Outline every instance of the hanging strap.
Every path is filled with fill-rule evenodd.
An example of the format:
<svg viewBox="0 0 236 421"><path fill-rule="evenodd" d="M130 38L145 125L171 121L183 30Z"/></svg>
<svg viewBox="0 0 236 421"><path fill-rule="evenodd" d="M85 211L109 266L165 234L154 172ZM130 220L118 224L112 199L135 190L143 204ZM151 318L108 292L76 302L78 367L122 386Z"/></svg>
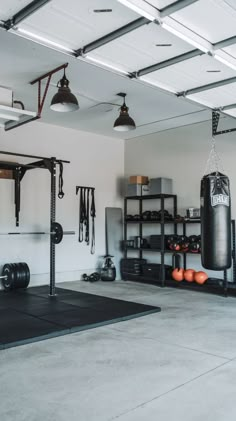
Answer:
<svg viewBox="0 0 236 421"><path fill-rule="evenodd" d="M91 242L91 254L94 254L95 252L95 219L96 215L95 200L95 191L93 188L91 191L91 206L90 213L92 220L92 225Z"/></svg>
<svg viewBox="0 0 236 421"><path fill-rule="evenodd" d="M85 222L86 227L85 236L85 242L86 242L88 246L89 244L89 217L90 219L89 211L90 207L89 206L89 200L90 190L89 188L85 189L87 190L87 195L86 202L87 200L86 207L86 214L85 218L86 224Z"/></svg>
<svg viewBox="0 0 236 421"><path fill-rule="evenodd" d="M59 175L58 192L58 198L61 199L63 198L65 194L64 195L63 188L64 181L63 178L63 164L60 160L59 165Z"/></svg>
<svg viewBox="0 0 236 421"><path fill-rule="evenodd" d="M86 188L83 188L83 221L82 221L85 226L86 226Z"/></svg>
<svg viewBox="0 0 236 421"><path fill-rule="evenodd" d="M83 199L84 195L83 188L80 187L80 199L79 216L79 234L78 241L81 242L83 241L83 231L84 211Z"/></svg>

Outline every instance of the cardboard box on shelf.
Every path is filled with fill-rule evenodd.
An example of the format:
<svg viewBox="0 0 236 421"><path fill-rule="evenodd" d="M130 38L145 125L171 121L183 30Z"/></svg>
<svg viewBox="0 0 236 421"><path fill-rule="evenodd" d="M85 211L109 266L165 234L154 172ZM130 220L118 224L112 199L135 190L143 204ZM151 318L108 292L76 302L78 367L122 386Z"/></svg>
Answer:
<svg viewBox="0 0 236 421"><path fill-rule="evenodd" d="M147 185L149 180L147 176L137 175L133 175L135 176L130 176L129 179L129 183L132 184L136 184Z"/></svg>

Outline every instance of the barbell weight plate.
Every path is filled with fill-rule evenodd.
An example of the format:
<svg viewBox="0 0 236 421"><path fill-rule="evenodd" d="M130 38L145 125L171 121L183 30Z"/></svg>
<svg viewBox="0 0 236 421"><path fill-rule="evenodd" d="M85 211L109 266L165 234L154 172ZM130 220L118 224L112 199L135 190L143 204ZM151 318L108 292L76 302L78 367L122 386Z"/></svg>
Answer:
<svg viewBox="0 0 236 421"><path fill-rule="evenodd" d="M26 262L21 262L20 264L22 268L22 271L24 275L23 282L21 284L21 288L27 288L29 284L30 280L30 271L29 267Z"/></svg>
<svg viewBox="0 0 236 421"><path fill-rule="evenodd" d="M25 283L26 273L24 268L24 264L23 266L22 262L20 262L16 265L18 265L18 275L20 287L19 285L20 288L25 288Z"/></svg>
<svg viewBox="0 0 236 421"><path fill-rule="evenodd" d="M18 264L18 269L19 267L18 271L20 276L19 275L20 280L20 284L22 288L26 288L25 287L26 271L24 265L24 263L20 262Z"/></svg>
<svg viewBox="0 0 236 421"><path fill-rule="evenodd" d="M10 291L10 290L14 289L14 278L15 278L13 269L12 264L6 264L3 266L2 275L5 276L6 276L6 278L2 280L2 282L3 286L6 291Z"/></svg>
<svg viewBox="0 0 236 421"><path fill-rule="evenodd" d="M15 288L17 289L21 288L25 288L26 286L26 273L24 268L22 264L21 263L17 263L16 265L15 263L15 277L16 275Z"/></svg>
<svg viewBox="0 0 236 421"><path fill-rule="evenodd" d="M14 276L14 285L13 289L19 288L18 287L19 280L18 269L18 265L16 263L12 263L12 269Z"/></svg>
<svg viewBox="0 0 236 421"><path fill-rule="evenodd" d="M20 268L18 263L13 263L11 264L14 280L14 284L12 288L13 289L17 289L21 287L21 277L22 277Z"/></svg>
<svg viewBox="0 0 236 421"><path fill-rule="evenodd" d="M14 263L10 263L9 266L11 267L12 277L13 282L12 285L11 289L13 290L15 289L15 285L16 279L14 271Z"/></svg>
<svg viewBox="0 0 236 421"><path fill-rule="evenodd" d="M58 244L62 241L63 237L63 229L60 223L56 222L53 222L51 225L51 235L52 241L54 244Z"/></svg>

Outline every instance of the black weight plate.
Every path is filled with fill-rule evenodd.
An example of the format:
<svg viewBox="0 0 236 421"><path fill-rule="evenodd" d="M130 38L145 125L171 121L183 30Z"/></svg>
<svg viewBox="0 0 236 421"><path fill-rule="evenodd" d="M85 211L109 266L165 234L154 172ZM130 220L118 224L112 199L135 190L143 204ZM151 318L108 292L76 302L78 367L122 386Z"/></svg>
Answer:
<svg viewBox="0 0 236 421"><path fill-rule="evenodd" d="M20 264L23 269L22 270L23 274L24 272L24 278L21 284L21 288L27 288L30 282L30 271L29 267L26 262L21 262Z"/></svg>
<svg viewBox="0 0 236 421"><path fill-rule="evenodd" d="M17 263L16 266L16 275L15 288L23 288L27 287L28 283L27 282L27 274L24 268L21 263Z"/></svg>
<svg viewBox="0 0 236 421"><path fill-rule="evenodd" d="M12 263L12 268L14 275L14 289L18 288L19 280L18 268L18 264L16 263Z"/></svg>
<svg viewBox="0 0 236 421"><path fill-rule="evenodd" d="M27 276L26 271L24 267L24 263L20 262L18 264L18 272L19 282L22 288L23 287L24 289L25 285L25 281L26 277Z"/></svg>
<svg viewBox="0 0 236 421"><path fill-rule="evenodd" d="M23 272L22 274L21 266L20 268L19 263L11 263L14 276L14 289L17 289L22 287L22 282L24 282L24 278L25 276Z"/></svg>
<svg viewBox="0 0 236 421"><path fill-rule="evenodd" d="M51 226L51 232L54 234L51 234L52 241L54 244L58 244L62 241L63 237L63 230L62 225L57 222L53 222Z"/></svg>
<svg viewBox="0 0 236 421"><path fill-rule="evenodd" d="M30 276L29 273L29 269L26 263L21 262L19 263L13 264L15 279L15 289L22 288L27 288L27 287L29 283Z"/></svg>
<svg viewBox="0 0 236 421"><path fill-rule="evenodd" d="M2 278L2 283L5 290L8 291L14 289L14 278L15 280L14 272L12 264L6 264L3 266L2 275L3 276L7 276L7 279Z"/></svg>
<svg viewBox="0 0 236 421"><path fill-rule="evenodd" d="M29 282L27 278L27 271L24 263L20 262L21 263L17 263L17 284L16 288L26 288L28 286Z"/></svg>

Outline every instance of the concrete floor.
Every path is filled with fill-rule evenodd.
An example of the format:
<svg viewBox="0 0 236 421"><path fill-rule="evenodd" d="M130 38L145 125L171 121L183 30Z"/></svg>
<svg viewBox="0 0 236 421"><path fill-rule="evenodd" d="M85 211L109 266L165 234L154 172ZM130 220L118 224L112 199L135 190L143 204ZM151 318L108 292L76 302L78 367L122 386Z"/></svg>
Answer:
<svg viewBox="0 0 236 421"><path fill-rule="evenodd" d="M0 421L109 421L113 420L124 421L207 421L236 421L236 298L227 298L182 290L162 289L153 286L117 281L113 283L100 283L91 284L82 282L59 284L63 287L148 304L162 306L162 312L135 319L78 333L6 350L0 352Z"/></svg>

